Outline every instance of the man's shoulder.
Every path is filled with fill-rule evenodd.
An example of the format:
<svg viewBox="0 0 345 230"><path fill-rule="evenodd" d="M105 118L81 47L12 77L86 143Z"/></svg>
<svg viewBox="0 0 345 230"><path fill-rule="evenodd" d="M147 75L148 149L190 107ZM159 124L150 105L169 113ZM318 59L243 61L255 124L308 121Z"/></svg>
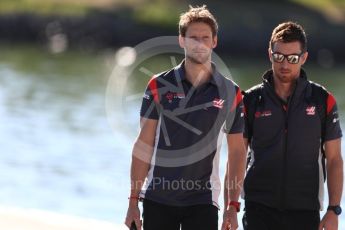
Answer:
<svg viewBox="0 0 345 230"><path fill-rule="evenodd" d="M255 85L245 91L242 91L243 97L243 101L245 105L247 108L253 106L251 105L255 105L260 98L261 98L263 89L264 88L264 84L262 83Z"/></svg>
<svg viewBox="0 0 345 230"><path fill-rule="evenodd" d="M328 93L328 90L322 85L318 83L308 80L309 85L311 86L313 90L314 90L314 89L319 91L323 93Z"/></svg>
<svg viewBox="0 0 345 230"><path fill-rule="evenodd" d="M152 78L150 79L155 79L156 81L161 79L168 80L170 80L168 79L175 76L174 69L175 71L175 68L171 68L173 69L166 70L162 72L154 74Z"/></svg>
<svg viewBox="0 0 345 230"><path fill-rule="evenodd" d="M162 72L154 74L151 78L148 83L148 85L154 85L158 88L165 87L167 83L175 83L175 68L171 68L173 69L166 70Z"/></svg>
<svg viewBox="0 0 345 230"><path fill-rule="evenodd" d="M235 88L237 90L235 91L240 90L240 88L238 84L233 80L229 77L225 76L222 74L218 72L217 74L218 78L221 82L220 81L219 85L224 86L228 88L233 88L231 89Z"/></svg>
<svg viewBox="0 0 345 230"><path fill-rule="evenodd" d="M262 83L255 85L243 92L244 98L250 98L257 95L257 94L261 93L262 88L263 90L264 84Z"/></svg>
<svg viewBox="0 0 345 230"><path fill-rule="evenodd" d="M318 83L312 81L308 81L310 88L311 93L307 93L308 96L309 94L311 98L314 98L314 100L321 101L319 100L324 101L327 100L330 95L332 95L324 86ZM324 104L323 102L321 103Z"/></svg>

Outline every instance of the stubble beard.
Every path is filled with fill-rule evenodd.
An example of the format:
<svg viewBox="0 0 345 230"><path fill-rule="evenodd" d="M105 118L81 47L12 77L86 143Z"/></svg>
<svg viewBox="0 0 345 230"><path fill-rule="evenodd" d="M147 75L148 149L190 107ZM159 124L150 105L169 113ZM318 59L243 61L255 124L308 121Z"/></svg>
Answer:
<svg viewBox="0 0 345 230"><path fill-rule="evenodd" d="M186 55L186 58L190 61L195 64L205 64L207 63L212 59L210 58L211 54L200 55L196 54L197 55L192 55L188 54L190 55Z"/></svg>

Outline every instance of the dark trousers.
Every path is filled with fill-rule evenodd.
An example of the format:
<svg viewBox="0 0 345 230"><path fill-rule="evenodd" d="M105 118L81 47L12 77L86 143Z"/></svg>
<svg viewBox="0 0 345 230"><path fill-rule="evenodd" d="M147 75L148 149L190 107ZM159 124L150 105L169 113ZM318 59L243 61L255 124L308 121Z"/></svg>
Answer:
<svg viewBox="0 0 345 230"><path fill-rule="evenodd" d="M252 202L245 202L245 213L243 217L243 226L244 230L318 230L319 225L320 221L320 215L319 211L315 210L290 210L280 211L277 209L271 208L264 205Z"/></svg>
<svg viewBox="0 0 345 230"><path fill-rule="evenodd" d="M180 230L180 226L182 230L218 230L218 209L214 205L208 204L197 205L180 207L175 206L171 206L165 205L148 200L143 200L143 230Z"/></svg>

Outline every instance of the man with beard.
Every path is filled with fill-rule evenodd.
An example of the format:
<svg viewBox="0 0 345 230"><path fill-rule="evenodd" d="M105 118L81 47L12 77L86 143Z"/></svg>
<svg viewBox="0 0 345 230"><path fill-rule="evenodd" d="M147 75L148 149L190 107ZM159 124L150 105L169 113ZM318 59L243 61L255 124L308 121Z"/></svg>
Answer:
<svg viewBox="0 0 345 230"><path fill-rule="evenodd" d="M274 230L278 229L311 230L323 229L334 230L338 229L338 216L342 212L340 208L343 182L343 162L341 154L341 139L342 135L335 98L323 87L308 80L306 72L301 68L308 58L306 33L298 23L286 22L277 26L273 31L269 45L268 55L273 67L263 75L263 83L253 87L244 93L245 119L245 144L250 147L250 161L244 184L245 214L243 220L244 230ZM320 212L323 205L323 188L326 174L329 198L327 212L320 223Z"/></svg>
<svg viewBox="0 0 345 230"><path fill-rule="evenodd" d="M242 96L239 87L233 82L219 73L216 67L211 61L212 50L216 47L218 26L214 16L204 7L191 7L189 11L181 15L179 25L179 43L185 52L185 58L179 65L172 69L156 75L149 82L143 100L141 110L141 129L138 137L133 147L131 171L131 193L129 197L129 205L125 222L127 226L136 225L136 229L141 229L140 212L138 205L138 200L143 200L143 229L148 230L177 230L181 228L187 230L218 230L218 197L220 193L219 166L219 154L222 132L226 133L228 145L228 179L227 184L232 185L228 191L227 197L229 201L225 208L223 218L223 229L238 229L237 214L240 208L238 200L244 175L246 157L243 136L243 130L244 126Z"/></svg>

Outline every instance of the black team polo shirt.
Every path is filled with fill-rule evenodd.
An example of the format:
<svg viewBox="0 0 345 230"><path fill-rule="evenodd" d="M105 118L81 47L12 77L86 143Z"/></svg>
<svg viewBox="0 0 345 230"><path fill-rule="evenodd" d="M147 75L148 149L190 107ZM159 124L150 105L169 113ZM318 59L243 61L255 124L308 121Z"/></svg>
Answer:
<svg viewBox="0 0 345 230"><path fill-rule="evenodd" d="M219 155L222 137L224 133L231 134L242 133L244 128L243 109L241 90L234 82L220 74L212 62L213 74L209 81L195 88L185 77L184 61L174 68L154 76L149 82L143 98L140 115L145 118L158 120L154 150L148 175L140 195L143 198L167 205L178 206L184 206L200 204L212 204L218 207L218 198L221 190L219 175ZM226 161L221 163L225 165Z"/></svg>

